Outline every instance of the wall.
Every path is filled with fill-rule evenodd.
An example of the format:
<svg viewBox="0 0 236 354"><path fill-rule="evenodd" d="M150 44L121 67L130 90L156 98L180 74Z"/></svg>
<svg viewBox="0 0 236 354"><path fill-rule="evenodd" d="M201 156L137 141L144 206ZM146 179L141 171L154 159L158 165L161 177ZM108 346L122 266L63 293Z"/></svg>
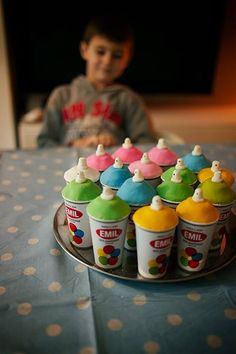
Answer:
<svg viewBox="0 0 236 354"><path fill-rule="evenodd" d="M12 102L12 93L10 80L8 60L6 46L3 16L2 1L0 0L0 79L1 77L0 86L0 150L7 149L14 149L16 146L16 142L14 120L14 114Z"/></svg>

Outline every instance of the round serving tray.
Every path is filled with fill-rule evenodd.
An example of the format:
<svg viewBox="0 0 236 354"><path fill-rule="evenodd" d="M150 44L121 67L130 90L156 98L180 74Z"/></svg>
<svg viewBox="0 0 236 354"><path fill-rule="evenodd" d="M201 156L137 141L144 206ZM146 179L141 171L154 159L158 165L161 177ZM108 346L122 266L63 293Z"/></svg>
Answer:
<svg viewBox="0 0 236 354"><path fill-rule="evenodd" d="M205 268L201 271L194 273L185 272L178 267L176 257L177 256L175 247L172 250L167 273L162 279L148 279L144 278L138 273L136 252L124 250L122 264L119 268L110 270L102 269L95 265L93 253L93 249L80 249L72 245L69 240L69 231L68 226L65 221L66 219L64 204L62 204L57 210L54 217L53 227L56 240L65 252L74 259L92 269L110 276L122 279L134 281L154 283L169 283L186 281L206 276L226 267L228 265L236 258L236 216L232 213L228 224L227 225L227 234L224 236L226 241L224 250L212 252L209 252L207 262Z"/></svg>

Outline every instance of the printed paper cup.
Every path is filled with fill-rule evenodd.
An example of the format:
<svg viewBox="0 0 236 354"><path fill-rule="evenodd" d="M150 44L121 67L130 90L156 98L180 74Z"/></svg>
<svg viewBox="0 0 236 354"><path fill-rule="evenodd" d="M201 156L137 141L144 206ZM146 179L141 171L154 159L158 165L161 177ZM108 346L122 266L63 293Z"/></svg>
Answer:
<svg viewBox="0 0 236 354"><path fill-rule="evenodd" d="M216 227L216 223L210 224L208 225L191 223L185 221L180 218L180 221L177 229L178 233L177 239L178 239L177 249L178 259L178 264L181 268L190 272L196 272L202 270L204 267L207 259L208 253L212 239L213 234Z"/></svg>
<svg viewBox="0 0 236 354"><path fill-rule="evenodd" d="M178 223L178 218L176 212L172 209L163 205L160 197L158 196L153 197L151 205L140 208L135 212L133 218L135 225L136 233L137 249L138 271L144 278L157 279L163 277L167 271L168 262L174 237L175 229Z"/></svg>
<svg viewBox="0 0 236 354"><path fill-rule="evenodd" d="M132 218L134 213L139 207L137 206L130 206L131 208L131 212L128 219L127 230L125 240L125 244L124 246L127 250L132 251L136 251L136 235L135 226Z"/></svg>
<svg viewBox="0 0 236 354"><path fill-rule="evenodd" d="M138 270L141 275L145 278L157 279L162 277L166 274L167 270L168 262L170 254L174 236L175 228L169 230L165 232L152 232L143 229L136 226L137 251L138 263Z"/></svg>
<svg viewBox="0 0 236 354"><path fill-rule="evenodd" d="M176 211L180 219L180 222L177 228L177 236L178 242L177 249L178 265L183 269L192 272L196 272L201 270L204 268L215 228L219 219L219 211L213 206L211 202L203 197L203 191L198 187L195 191L193 196L188 198L180 203L177 208Z"/></svg>
<svg viewBox="0 0 236 354"><path fill-rule="evenodd" d="M94 256L95 262L97 266L106 269L111 269L119 267L121 265L125 238L127 225L127 218L119 221L109 222L105 222L97 220L90 216L90 225L91 229L93 246Z"/></svg>
<svg viewBox="0 0 236 354"><path fill-rule="evenodd" d="M202 182L199 186L202 190L203 196L207 199L218 209L220 213L220 217L217 225L215 234L214 234L210 250L216 250L220 248L222 239L225 232L225 228L230 216L231 207L236 199L236 193L223 179L222 171L216 170L212 178L209 178Z"/></svg>
<svg viewBox="0 0 236 354"><path fill-rule="evenodd" d="M219 221L218 222L215 229L210 247L210 251L212 251L219 250L221 246L221 243L225 233L226 233L226 226L229 220L233 203L226 205L221 205L213 204L218 210L220 213Z"/></svg>
<svg viewBox="0 0 236 354"><path fill-rule="evenodd" d="M77 247L84 248L88 248L92 246L91 232L90 231L89 220L86 212L86 208L89 203L84 203L74 202L64 199L64 201L70 235L70 242Z"/></svg>
<svg viewBox="0 0 236 354"><path fill-rule="evenodd" d="M89 225L89 220L86 212L86 208L90 201L100 195L101 189L93 182L85 177L84 171L79 171L75 178L64 187L62 191L62 196L64 200L65 207L67 218L69 230L69 238L71 243L75 246L81 248L87 248L92 246L91 232Z"/></svg>
<svg viewBox="0 0 236 354"><path fill-rule="evenodd" d="M92 239L95 264L99 267L105 269L112 269L120 266L122 262L123 251L127 226L128 218L130 211L130 207L121 199L108 187L103 187L103 191L101 195L93 200L87 207L87 213L89 217Z"/></svg>

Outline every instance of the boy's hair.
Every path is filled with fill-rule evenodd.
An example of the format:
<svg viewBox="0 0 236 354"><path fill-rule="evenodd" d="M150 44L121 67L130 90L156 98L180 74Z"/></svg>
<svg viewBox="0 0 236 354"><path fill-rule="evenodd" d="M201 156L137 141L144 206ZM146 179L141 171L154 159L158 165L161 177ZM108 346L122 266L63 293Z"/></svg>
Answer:
<svg viewBox="0 0 236 354"><path fill-rule="evenodd" d="M134 36L133 31L131 27L128 22L126 22L124 18L119 17L111 15L107 16L102 16L96 17L90 20L86 26L83 34L82 41L89 43L92 38L96 35L101 35L112 41L120 43L130 41L128 42L134 43Z"/></svg>

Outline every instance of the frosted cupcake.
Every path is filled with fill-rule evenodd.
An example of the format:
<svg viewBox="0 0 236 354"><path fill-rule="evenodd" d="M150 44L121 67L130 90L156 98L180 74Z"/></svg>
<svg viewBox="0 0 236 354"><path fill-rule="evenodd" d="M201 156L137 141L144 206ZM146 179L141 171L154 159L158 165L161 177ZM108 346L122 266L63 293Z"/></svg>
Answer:
<svg viewBox="0 0 236 354"><path fill-rule="evenodd" d="M102 172L112 165L114 163L114 159L113 158L110 154L106 152L102 144L99 144L97 147L96 153L91 155L87 157L87 164L88 166L97 170L100 172Z"/></svg>
<svg viewBox="0 0 236 354"><path fill-rule="evenodd" d="M78 173L82 171L87 179L89 179L94 182L98 182L100 177L100 172L97 170L88 166L87 163L87 161L85 157L80 157L76 166L74 166L68 170L64 173L64 178L67 183L68 183L75 179Z"/></svg>
<svg viewBox="0 0 236 354"><path fill-rule="evenodd" d="M157 279L163 277L167 271L168 263L176 227L178 223L178 217L175 210L163 205L160 197L158 196L153 197L151 205L142 207L134 213L133 218L135 225L137 241L137 248L138 270L141 275L146 278Z"/></svg>
<svg viewBox="0 0 236 354"><path fill-rule="evenodd" d="M180 171L180 175L182 179L183 182L189 185L194 185L197 181L196 173L195 175L191 170L186 167L182 158L179 158L175 167L171 167L164 172L163 173L160 178L164 181L170 181L172 177L174 170L178 170Z"/></svg>
<svg viewBox="0 0 236 354"><path fill-rule="evenodd" d="M101 195L93 200L87 207L87 213L89 218L92 236L93 249L95 262L98 267L105 269L112 269L120 266L122 262L123 251L125 239L128 218L130 211L130 206L122 200L108 187L103 187L103 191Z"/></svg>
<svg viewBox="0 0 236 354"><path fill-rule="evenodd" d="M163 138L160 138L157 145L149 150L148 155L151 161L152 161L160 166L165 170L172 166L176 164L177 160L178 157L176 153L170 149Z"/></svg>
<svg viewBox="0 0 236 354"><path fill-rule="evenodd" d="M203 197L209 200L220 212L220 216L219 220L217 224L216 231L213 238L210 249L212 250L216 250L220 248L222 239L225 234L227 234L226 225L230 217L231 209L232 205L236 199L236 195L234 191L227 183L223 181L221 171L216 171L213 176L213 177L206 180L198 186L202 189Z"/></svg>
<svg viewBox="0 0 236 354"><path fill-rule="evenodd" d="M116 194L131 207L131 212L128 223L126 239L125 244L125 248L132 251L136 250L136 244L135 229L133 221L132 216L135 211L142 206L150 204L152 199L156 194L154 187L153 187L145 181L141 171L137 169L134 172L134 176L126 180L122 185Z"/></svg>
<svg viewBox="0 0 236 354"><path fill-rule="evenodd" d="M192 272L200 271L204 268L207 258L212 239L219 217L219 212L208 200L203 198L202 191L199 187L195 191L193 196L186 199L177 206L176 211L180 219L178 227L178 235L177 233L178 245L177 249L178 251L178 265L183 269Z"/></svg>
<svg viewBox="0 0 236 354"><path fill-rule="evenodd" d="M145 180L154 187L156 187L161 181L160 177L163 171L161 167L149 159L148 154L144 153L142 156L141 160L135 161L130 164L129 167L130 172L133 174L136 169L139 169L144 177Z"/></svg>
<svg viewBox="0 0 236 354"><path fill-rule="evenodd" d="M193 187L183 182L183 181L180 175L180 170L174 170L170 181L165 181L160 184L156 189L157 193L161 198L164 202L167 205L173 208L177 208L176 207L180 202L189 197L193 195L194 191Z"/></svg>
<svg viewBox="0 0 236 354"><path fill-rule="evenodd" d="M70 242L75 246L81 248L87 248L92 246L91 232L90 230L88 217L86 213L86 208L89 202L95 198L101 193L101 189L93 182L85 177L84 173L80 171L75 178L64 187L62 191L62 194L64 201L68 224L70 235L69 233Z"/></svg>
<svg viewBox="0 0 236 354"><path fill-rule="evenodd" d="M223 180L224 181L229 185L231 186L234 182L234 177L232 173L228 170L223 168L221 168L220 163L219 161L213 161L212 164L213 165L209 168L205 168L201 170L200 171L198 174L198 179L201 183L205 181L206 179L211 178L212 178L215 172L220 171L221 171L221 176Z"/></svg>
<svg viewBox="0 0 236 354"><path fill-rule="evenodd" d="M134 161L140 160L142 156L142 151L135 147L132 143L130 139L131 138L126 138L124 142L121 147L116 150L113 154L113 158L119 157L123 162L125 164L129 164L133 162Z"/></svg>
<svg viewBox="0 0 236 354"><path fill-rule="evenodd" d="M193 172L196 173L198 173L201 169L206 168L211 166L211 163L206 157L203 153L202 149L200 145L195 145L193 150L191 153L187 154L184 156L183 157L184 164Z"/></svg>
<svg viewBox="0 0 236 354"><path fill-rule="evenodd" d="M123 164L123 163L120 158L116 158L114 164L106 169L101 175L100 181L103 186L107 186L117 191L121 186L127 179L132 177L132 175L127 166Z"/></svg>

